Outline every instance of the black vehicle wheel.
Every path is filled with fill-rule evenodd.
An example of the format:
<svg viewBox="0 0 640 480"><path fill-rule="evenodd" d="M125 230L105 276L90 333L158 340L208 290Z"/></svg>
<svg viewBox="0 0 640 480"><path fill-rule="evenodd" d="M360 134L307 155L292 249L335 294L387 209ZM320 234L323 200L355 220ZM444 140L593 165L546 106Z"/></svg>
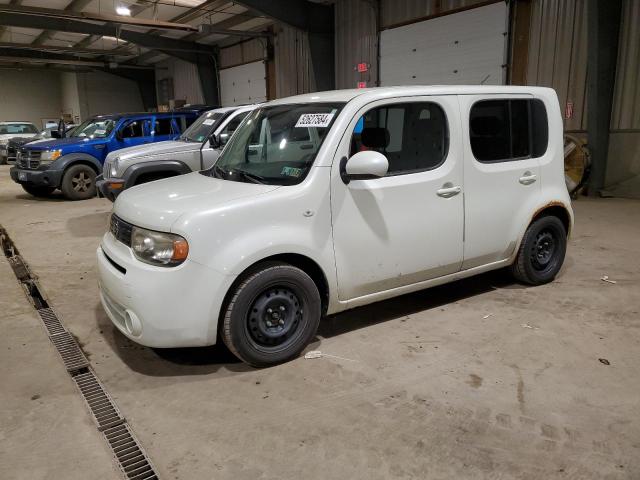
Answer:
<svg viewBox="0 0 640 480"><path fill-rule="evenodd" d="M70 167L65 173L62 180L61 190L65 197L71 200L81 200L91 198L96 195L96 182L95 184L96 175L95 171L87 165L80 164Z"/></svg>
<svg viewBox="0 0 640 480"><path fill-rule="evenodd" d="M321 303L319 291L312 279L302 270L287 264L269 263L243 280L234 290L227 306L221 330L223 340L229 349L238 357L245 362L256 367L264 367L284 362L298 356L315 335L321 318Z"/></svg>
<svg viewBox="0 0 640 480"><path fill-rule="evenodd" d="M47 187L37 186L26 184L21 184L22 188L28 193L33 196L38 197L46 197L50 195L55 191L55 187Z"/></svg>
<svg viewBox="0 0 640 480"><path fill-rule="evenodd" d="M565 257L567 240L567 234L564 226L560 219L554 216L544 216L534 221L526 231L516 259L511 267L511 271L514 277L521 282L533 285L539 285L552 281L562 266Z"/></svg>

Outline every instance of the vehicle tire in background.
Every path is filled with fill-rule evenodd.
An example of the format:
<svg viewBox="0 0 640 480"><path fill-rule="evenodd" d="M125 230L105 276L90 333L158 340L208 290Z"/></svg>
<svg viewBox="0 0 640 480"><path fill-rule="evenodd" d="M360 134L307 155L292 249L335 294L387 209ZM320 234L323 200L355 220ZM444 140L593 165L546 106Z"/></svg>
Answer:
<svg viewBox="0 0 640 480"><path fill-rule="evenodd" d="M242 280L232 292L227 304L221 329L222 338L229 349L238 357L245 362L256 367L264 367L281 363L298 356L314 337L321 319L321 301L318 289L314 282L304 271L289 264L270 262L265 264Z"/></svg>
<svg viewBox="0 0 640 480"><path fill-rule="evenodd" d="M543 216L532 223L526 230L516 258L510 268L513 275L518 281L532 285L540 285L552 281L562 266L565 257L567 240L567 233L561 220L554 216Z"/></svg>
<svg viewBox="0 0 640 480"><path fill-rule="evenodd" d="M26 184L21 184L22 188L28 193L33 196L38 197L46 197L50 195L55 191L55 187L47 187L37 186Z"/></svg>
<svg viewBox="0 0 640 480"><path fill-rule="evenodd" d="M91 198L96 195L96 173L89 165L79 164L70 167L64 174L61 185L61 191L67 199L74 200L82 200Z"/></svg>

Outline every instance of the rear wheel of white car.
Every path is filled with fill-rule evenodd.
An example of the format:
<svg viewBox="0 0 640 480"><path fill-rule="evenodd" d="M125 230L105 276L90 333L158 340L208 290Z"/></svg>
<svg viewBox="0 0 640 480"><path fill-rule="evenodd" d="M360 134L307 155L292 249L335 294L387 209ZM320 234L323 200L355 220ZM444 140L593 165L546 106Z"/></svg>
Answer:
<svg viewBox="0 0 640 480"><path fill-rule="evenodd" d="M79 164L70 167L64 174L61 185L61 190L65 197L71 200L82 200L91 198L96 195L96 173L89 165Z"/></svg>
<svg viewBox="0 0 640 480"><path fill-rule="evenodd" d="M314 282L304 271L291 265L278 263L268 263L241 281L233 292L227 306L221 331L223 339L228 348L238 357L245 362L256 367L264 367L284 362L298 356L313 338L317 330L321 316L321 301L318 289Z"/></svg>
<svg viewBox="0 0 640 480"><path fill-rule="evenodd" d="M567 235L564 225L558 217L552 216L544 216L534 221L528 228L524 236L516 259L511 267L511 271L514 277L521 282L533 285L539 285L552 281L559 271L563 263L566 251Z"/></svg>

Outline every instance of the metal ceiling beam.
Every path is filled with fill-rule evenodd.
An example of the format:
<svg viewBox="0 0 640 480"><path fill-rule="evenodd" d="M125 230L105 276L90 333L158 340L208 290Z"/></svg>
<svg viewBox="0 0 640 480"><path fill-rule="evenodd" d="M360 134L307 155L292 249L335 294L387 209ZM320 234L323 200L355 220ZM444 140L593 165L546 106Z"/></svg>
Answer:
<svg viewBox="0 0 640 480"><path fill-rule="evenodd" d="M80 11L90 4L92 0L72 0L67 6L64 10L69 11ZM45 42L51 38L54 32L50 30L44 30L31 44L36 45L41 45Z"/></svg>
<svg viewBox="0 0 640 480"><path fill-rule="evenodd" d="M8 4L8 5L13 6L19 6L22 2L22 0L10 0ZM0 25L0 37L3 35L6 30L6 28L4 25Z"/></svg>
<svg viewBox="0 0 640 480"><path fill-rule="evenodd" d="M215 28L226 30L230 30L234 27L243 23L249 20L246 12L242 14L232 14L232 16L219 22L211 24ZM212 34L201 32L189 34L181 39L185 41L196 41L201 40L211 35ZM140 55L136 60L143 63L158 55L157 52L147 52L147 53ZM220 4L224 4L228 2L224 0L218 0L215 2L210 2L213 9ZM199 7L196 7L192 10L197 11L200 7L204 6L204 4ZM179 17L174 17L171 21L175 21ZM190 12L185 12L184 16ZM248 12L253 12L252 10L248 10Z"/></svg>
<svg viewBox="0 0 640 480"><path fill-rule="evenodd" d="M142 4L138 2L142 1L147 1L145 0L137 0L139 1L130 7L131 16L134 17L138 15L152 6L151 3ZM74 48L84 48L89 46L94 43L101 38L99 35L91 35L74 44ZM157 5L157 0L152 4Z"/></svg>
<svg viewBox="0 0 640 480"><path fill-rule="evenodd" d="M267 16L296 28L309 32L318 33L333 33L334 29L334 20L333 7L329 5L325 5L305 0L237 0L238 3L248 8L259 12Z"/></svg>
<svg viewBox="0 0 640 480"><path fill-rule="evenodd" d="M78 20L55 18L49 18L38 15L18 13L0 12L0 24L18 27L29 28L46 29L92 35L111 36L148 48L169 52L169 54L195 63L195 53L200 53L208 55L212 53L212 49L207 46L192 42L151 35L121 28L120 26L109 23L102 25Z"/></svg>
<svg viewBox="0 0 640 480"><path fill-rule="evenodd" d="M134 56L137 54L121 50L116 51L100 49L80 49L73 47L63 47L39 45L15 43L9 42L0 42L0 48L10 48L22 50L29 50L45 52L52 52L73 54L86 55L117 56Z"/></svg>
<svg viewBox="0 0 640 480"><path fill-rule="evenodd" d="M60 64L71 65L94 66L105 67L113 69L120 68L121 64L117 63L83 59L76 56L70 55L59 54L48 52L10 48L0 48L0 59L19 62ZM127 65L126 68L153 70L153 67Z"/></svg>
<svg viewBox="0 0 640 480"><path fill-rule="evenodd" d="M104 22L117 25L128 25L159 29L164 30L177 30L194 32L198 30L197 27L187 24L144 19L139 19L129 16L114 15L98 13L35 7L12 6L0 5L0 12L29 15L37 15L53 19L68 19L75 20Z"/></svg>
<svg viewBox="0 0 640 480"><path fill-rule="evenodd" d="M271 37L274 35L270 32L250 31L233 30L231 29L218 28L214 25L208 24L203 24L199 26L199 33L205 36L216 34L231 36L256 37Z"/></svg>

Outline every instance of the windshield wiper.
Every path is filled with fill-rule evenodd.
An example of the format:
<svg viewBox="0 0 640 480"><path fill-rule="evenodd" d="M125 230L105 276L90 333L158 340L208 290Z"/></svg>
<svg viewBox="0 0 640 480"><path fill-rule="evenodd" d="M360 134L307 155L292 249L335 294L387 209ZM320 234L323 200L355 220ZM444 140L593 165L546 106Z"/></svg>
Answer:
<svg viewBox="0 0 640 480"><path fill-rule="evenodd" d="M225 177L229 174L226 171L216 164L214 164L213 169L213 176L216 178L225 179Z"/></svg>
<svg viewBox="0 0 640 480"><path fill-rule="evenodd" d="M235 174L240 176L245 179L258 184L264 184L265 178L256 174L250 173L240 169L231 168L226 172L230 174Z"/></svg>

